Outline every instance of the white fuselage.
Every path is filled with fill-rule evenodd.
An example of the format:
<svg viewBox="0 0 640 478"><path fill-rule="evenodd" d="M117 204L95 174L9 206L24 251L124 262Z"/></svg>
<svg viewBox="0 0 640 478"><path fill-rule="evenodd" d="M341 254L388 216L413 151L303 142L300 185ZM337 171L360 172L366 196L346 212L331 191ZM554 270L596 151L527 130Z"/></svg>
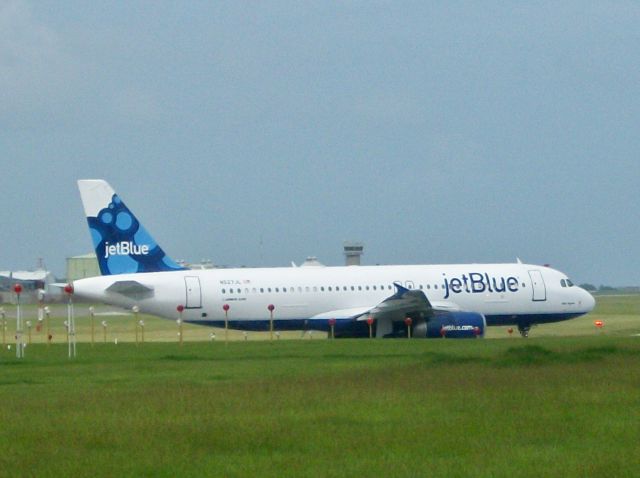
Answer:
<svg viewBox="0 0 640 478"><path fill-rule="evenodd" d="M273 314L280 324L290 321L292 328L303 321L312 324L314 318L326 317L344 318L364 312L394 294L394 282L407 288L422 290L433 305L443 309L474 311L486 315L488 325L553 322L582 315L592 310L595 302L588 292L567 282L566 275L548 267L517 263L510 264L425 265L211 269L128 274L95 277L74 281L75 294L88 299L126 307L137 305L141 311L171 319L178 318L177 306L183 306L182 316L185 321L207 325L221 325L226 318L237 328L251 328L251 324L270 320L269 304L274 306Z"/></svg>

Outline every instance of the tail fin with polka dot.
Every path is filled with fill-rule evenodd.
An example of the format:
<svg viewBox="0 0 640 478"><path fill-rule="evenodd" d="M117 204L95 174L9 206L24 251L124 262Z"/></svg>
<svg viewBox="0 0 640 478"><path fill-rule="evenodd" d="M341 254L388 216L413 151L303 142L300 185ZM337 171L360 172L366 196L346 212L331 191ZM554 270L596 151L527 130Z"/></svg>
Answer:
<svg viewBox="0 0 640 478"><path fill-rule="evenodd" d="M98 262L102 275L167 271L184 269L169 257L165 253L107 182L103 180L79 180L78 185Z"/></svg>

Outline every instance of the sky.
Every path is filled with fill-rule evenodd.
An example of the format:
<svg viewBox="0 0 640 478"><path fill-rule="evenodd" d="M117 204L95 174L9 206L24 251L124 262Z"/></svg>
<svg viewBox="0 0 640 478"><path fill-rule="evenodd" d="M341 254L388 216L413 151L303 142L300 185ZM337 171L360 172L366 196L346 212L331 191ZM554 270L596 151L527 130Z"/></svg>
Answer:
<svg viewBox="0 0 640 478"><path fill-rule="evenodd" d="M640 3L628 1L504 2L480 1L416 2L341 1L113 2L0 0L0 269L34 269L38 257L61 278L65 276L65 258L93 250L75 180L101 178L109 182L171 258L195 262L205 258L224 266L286 266L312 255L328 265L343 265L342 246L345 239L365 242L364 264L414 264L512 262L518 257L531 264L548 264L569 274L576 283L639 285L640 79Z"/></svg>

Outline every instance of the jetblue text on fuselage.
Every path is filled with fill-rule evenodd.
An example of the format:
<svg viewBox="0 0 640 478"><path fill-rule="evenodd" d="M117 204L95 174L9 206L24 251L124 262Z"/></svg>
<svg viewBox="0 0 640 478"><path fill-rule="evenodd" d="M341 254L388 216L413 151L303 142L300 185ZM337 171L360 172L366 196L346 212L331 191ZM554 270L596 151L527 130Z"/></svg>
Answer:
<svg viewBox="0 0 640 478"><path fill-rule="evenodd" d="M445 293L444 298L447 299L453 294L458 294L463 292L470 293L474 293L495 292L499 293L507 291L516 293L519 289L519 282L517 278L512 276L506 277L493 277L486 273L472 272L458 277L448 278L444 278Z"/></svg>
<svg viewBox="0 0 640 478"><path fill-rule="evenodd" d="M106 259L112 256L145 255L149 253L149 245L137 245L130 241L128 242L119 242L115 244L105 243L105 253L104 258Z"/></svg>

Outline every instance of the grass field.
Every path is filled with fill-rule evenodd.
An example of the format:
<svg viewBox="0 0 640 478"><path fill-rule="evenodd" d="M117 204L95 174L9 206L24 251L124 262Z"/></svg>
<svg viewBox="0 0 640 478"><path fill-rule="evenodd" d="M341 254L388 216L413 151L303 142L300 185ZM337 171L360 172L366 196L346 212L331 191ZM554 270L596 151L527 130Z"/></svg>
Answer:
<svg viewBox="0 0 640 478"><path fill-rule="evenodd" d="M61 317L53 317L54 343L47 348L35 333L22 361L4 347L0 353L0 476L503 476L639 476L640 467L640 336L640 296L602 298L593 315L563 323L536 327L528 340L512 337L500 327L487 334L504 340L298 340L300 333L272 344L253 333L246 342L237 332L226 346L219 330L215 342L209 340L210 329L185 327L185 345L176 344L176 324L146 317L146 344L133 345L133 317L108 315L109 343L89 345L90 326L77 310L80 333L77 359L68 360ZM602 331L596 331L592 322L598 317L606 322Z"/></svg>

